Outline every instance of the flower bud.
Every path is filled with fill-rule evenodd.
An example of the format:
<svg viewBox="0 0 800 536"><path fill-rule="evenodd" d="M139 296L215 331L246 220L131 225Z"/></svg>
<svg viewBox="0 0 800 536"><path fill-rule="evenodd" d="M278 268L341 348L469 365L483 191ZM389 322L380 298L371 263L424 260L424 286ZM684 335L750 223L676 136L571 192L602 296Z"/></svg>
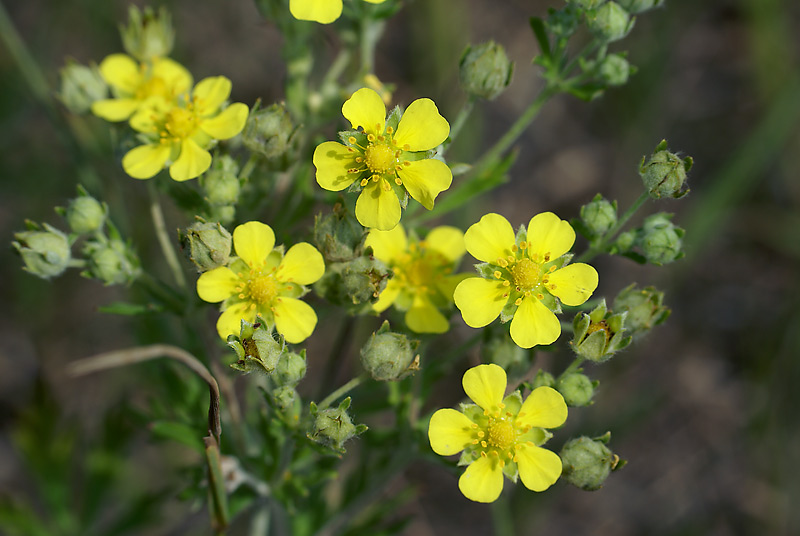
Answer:
<svg viewBox="0 0 800 536"><path fill-rule="evenodd" d="M580 210L580 216L585 228L590 234L591 237L602 236L617 223L617 206L616 201L610 202L604 198L598 193L588 204L582 206Z"/></svg>
<svg viewBox="0 0 800 536"><path fill-rule="evenodd" d="M567 0L568 4L574 5L584 9L591 9L599 6L607 0Z"/></svg>
<svg viewBox="0 0 800 536"><path fill-rule="evenodd" d="M667 151L667 140L662 140L656 148L650 159L645 162L645 157L643 157L639 167L639 173L651 197L657 199L663 197L681 198L690 191L685 186L687 175L693 164L692 157L681 158L677 154Z"/></svg>
<svg viewBox="0 0 800 536"><path fill-rule="evenodd" d="M12 245L20 255L25 265L24 270L45 279L57 276L64 272L71 262L71 245L67 236L59 230L45 223L42 228L32 222L28 222L29 231L15 233Z"/></svg>
<svg viewBox="0 0 800 536"><path fill-rule="evenodd" d="M72 232L80 234L90 233L101 230L105 222L107 215L107 206L101 203L89 195L83 188L79 188L79 196L71 200L63 213Z"/></svg>
<svg viewBox="0 0 800 536"><path fill-rule="evenodd" d="M590 313L578 313L573 321L574 335L571 344L577 355L595 362L602 362L607 360L618 351L626 347L631 341L631 336L623 337L625 318L628 312L609 314L604 298L601 303Z"/></svg>
<svg viewBox="0 0 800 536"><path fill-rule="evenodd" d="M622 7L630 13L635 14L641 13L661 6L664 4L664 0L617 0L621 7Z"/></svg>
<svg viewBox="0 0 800 536"><path fill-rule="evenodd" d="M550 373L540 368L536 375L531 383L531 390L534 390L539 387L545 386L554 388L556 382L554 376Z"/></svg>
<svg viewBox="0 0 800 536"><path fill-rule="evenodd" d="M546 28L557 38L568 38L574 34L577 28L581 18L582 12L580 8L580 2L572 2L560 10L551 10L546 21ZM599 5L599 0L584 0L584 2L593 2Z"/></svg>
<svg viewBox="0 0 800 536"><path fill-rule="evenodd" d="M173 48L175 36L171 21L171 17L167 9L163 7L155 14L151 7L146 7L142 13L136 6L130 6L129 11L129 19L128 26L120 28L123 46L128 53L141 61L150 61L157 57L165 57L169 55Z"/></svg>
<svg viewBox="0 0 800 536"><path fill-rule="evenodd" d="M346 262L326 264L325 275L313 285L315 292L334 304L346 307L354 313L359 313L371 310L372 306L378 299L380 293L386 286L391 272L382 261L371 257L362 256Z"/></svg>
<svg viewBox="0 0 800 536"><path fill-rule="evenodd" d="M590 30L597 38L602 40L607 43L619 40L626 36L633 27L634 21L628 12L617 3L613 1L609 1L592 12L587 13L587 24Z"/></svg>
<svg viewBox="0 0 800 536"><path fill-rule="evenodd" d="M575 372L560 376L557 380L554 387L563 397L567 405L571 407L579 407L589 405L593 396L595 388L599 382L594 382L587 376L579 372Z"/></svg>
<svg viewBox="0 0 800 536"><path fill-rule="evenodd" d="M228 338L227 344L237 353L238 361L229 366L234 369L247 374L254 372L258 372L271 375L275 370L284 351L284 346L275 340L271 330L260 316L257 316L255 322L251 323L243 319L241 323L241 328L239 337L231 334Z"/></svg>
<svg viewBox="0 0 800 536"><path fill-rule="evenodd" d="M360 351L362 365L372 378L378 381L400 380L412 372L419 370L419 355L414 355L420 341L410 340L403 334L391 332L388 320L382 324Z"/></svg>
<svg viewBox="0 0 800 536"><path fill-rule="evenodd" d="M611 86L619 86L623 85L627 82L632 70L631 66L623 54L610 54L604 58L599 68L599 74L602 81Z"/></svg>
<svg viewBox="0 0 800 536"><path fill-rule="evenodd" d="M108 87L96 65L84 66L73 60L68 60L66 66L60 70L61 85L57 96L70 112L77 114L82 114L88 112L94 102L106 98L108 91Z"/></svg>
<svg viewBox="0 0 800 536"><path fill-rule="evenodd" d="M90 240L84 246L83 253L87 261L87 269L81 274L87 277L99 279L106 285L123 284L131 284L141 273L138 257L129 244L116 237L109 240Z"/></svg>
<svg viewBox="0 0 800 536"><path fill-rule="evenodd" d="M506 89L510 83L513 73L513 63L509 60L503 47L492 41L473 46L468 46L460 59L460 79L462 87L469 95L489 100L494 99Z"/></svg>
<svg viewBox="0 0 800 536"><path fill-rule="evenodd" d="M265 108L257 109L250 113L242 133L242 140L245 146L251 151L262 155L267 158L274 158L283 154L288 149L291 137L295 129L290 115L284 104L280 103L271 105Z"/></svg>
<svg viewBox="0 0 800 536"><path fill-rule="evenodd" d="M361 255L361 251L366 235L365 230L347 209L341 200L333 206L332 213L324 216L320 213L315 217L314 238L317 247L327 264L335 262L343 262L351 260Z"/></svg>
<svg viewBox="0 0 800 536"><path fill-rule="evenodd" d="M636 241L637 233L634 231L625 231L627 232L620 233L614 243L613 252L625 253L631 250L634 245Z"/></svg>
<svg viewBox="0 0 800 536"><path fill-rule="evenodd" d="M187 256L201 273L227 264L230 256L232 244L232 236L221 224L202 221L197 221L181 233L181 246Z"/></svg>
<svg viewBox="0 0 800 536"><path fill-rule="evenodd" d="M664 294L651 285L643 289L637 288L632 284L620 292L615 299L613 305L614 310L620 313L627 312L625 319L625 330L634 337L642 335L656 325L663 323L668 317L671 311L663 305Z"/></svg>
<svg viewBox="0 0 800 536"><path fill-rule="evenodd" d="M562 461L562 477L575 486L587 491L600 489L612 470L617 469L620 462L619 457L608 448L601 439L594 439L583 436L568 441L564 446L559 454Z"/></svg>
<svg viewBox="0 0 800 536"><path fill-rule="evenodd" d="M211 168L200 177L200 184L204 191L206 201L211 205L225 206L230 205L235 205L238 200L241 189L241 182L238 176L239 169L235 160L228 155L223 155L213 159Z"/></svg>
<svg viewBox="0 0 800 536"><path fill-rule="evenodd" d="M362 433L367 430L366 424L354 425L347 411L352 400L348 397L342 401L338 407L318 410L315 404L311 404L311 413L314 418L313 431L307 435L310 439L327 446L338 452L344 452L343 444L348 440Z"/></svg>
<svg viewBox="0 0 800 536"><path fill-rule="evenodd" d="M299 396L296 390L292 386L284 385L273 390L272 393L273 400L280 409L285 411L290 409L294 410L299 400Z"/></svg>
<svg viewBox="0 0 800 536"><path fill-rule="evenodd" d="M300 354L286 351L280 356L274 373L273 378L278 385L294 387L304 378L307 368L306 353L303 349Z"/></svg>
<svg viewBox="0 0 800 536"><path fill-rule="evenodd" d="M644 256L649 263L660 265L669 263L684 256L681 250L682 244L682 238L685 234L684 230L674 225L670 220L672 215L661 213L657 213L646 218L638 239L638 245L641 249Z"/></svg>

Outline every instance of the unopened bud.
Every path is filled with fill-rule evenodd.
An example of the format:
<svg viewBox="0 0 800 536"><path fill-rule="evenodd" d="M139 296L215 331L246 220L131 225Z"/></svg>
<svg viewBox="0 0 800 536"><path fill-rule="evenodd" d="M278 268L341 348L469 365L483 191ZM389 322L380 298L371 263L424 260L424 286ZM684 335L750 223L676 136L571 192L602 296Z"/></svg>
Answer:
<svg viewBox="0 0 800 536"><path fill-rule="evenodd" d="M172 50L175 36L169 11L163 7L156 14L151 7L146 7L142 13L136 6L130 6L129 11L129 21L127 27L121 27L120 29L123 46L128 53L141 61L150 61L155 58L168 56Z"/></svg>
<svg viewBox="0 0 800 536"><path fill-rule="evenodd" d="M636 288L634 283L620 292L614 300L613 309L618 313L628 312L625 318L625 328L627 332L635 337L646 333L653 327L664 322L670 314L670 309L663 305L664 294L651 286L644 288Z"/></svg>
<svg viewBox="0 0 800 536"><path fill-rule="evenodd" d="M513 63L509 60L503 47L492 40L475 46L468 46L460 59L460 79L462 87L468 94L488 100L494 99L506 89L510 83L513 73Z"/></svg>
<svg viewBox="0 0 800 536"><path fill-rule="evenodd" d="M243 319L239 336L229 335L227 341L229 346L236 352L238 359L236 363L231 364L231 368L247 374L254 372L273 374L284 351L284 346L275 340L271 330L260 316L257 316L255 322L251 323Z"/></svg>
<svg viewBox="0 0 800 536"><path fill-rule="evenodd" d="M554 376L550 373L540 368L536 375L531 383L531 390L534 390L539 387L554 387L556 382Z"/></svg>
<svg viewBox="0 0 800 536"><path fill-rule="evenodd" d="M280 103L271 105L254 111L250 114L242 133L242 141L249 150L260 154L267 158L274 158L283 154L288 149L291 137L295 129L290 115L284 104Z"/></svg>
<svg viewBox="0 0 800 536"><path fill-rule="evenodd" d="M631 341L631 336L624 337L623 334L625 330L624 323L627 312L609 314L604 298L601 303L590 313L578 313L573 322L574 335L571 344L577 355L595 362L602 362L607 360L620 350L626 347Z"/></svg>
<svg viewBox="0 0 800 536"><path fill-rule="evenodd" d="M601 488L611 471L621 467L619 457L612 452L601 440L584 436L567 441L559 454L562 461L562 477L575 486L587 491L592 491Z"/></svg>
<svg viewBox="0 0 800 536"><path fill-rule="evenodd" d="M377 301L380 293L385 288L391 273L388 267L381 261L375 258L361 256L350 261L326 265L326 271L322 278L315 283L313 290L332 303L346 307L355 313L371 310L372 304Z"/></svg>
<svg viewBox="0 0 800 536"><path fill-rule="evenodd" d="M687 175L693 164L693 159L690 157L682 158L678 155L667 150L667 140L662 140L655 149L650 158L646 162L644 156L639 167L639 172L645 187L654 199L665 197L680 198L687 194L689 190L685 186Z"/></svg>
<svg viewBox="0 0 800 536"><path fill-rule="evenodd" d="M621 7L622 7L630 13L635 14L641 13L661 6L663 5L665 0L617 0Z"/></svg>
<svg viewBox="0 0 800 536"><path fill-rule="evenodd" d="M200 273L222 266L226 265L230 256L232 244L232 236L221 224L217 223L198 221L186 229L181 233L181 244L184 251Z"/></svg>
<svg viewBox="0 0 800 536"><path fill-rule="evenodd" d="M83 188L79 188L79 196L71 200L63 213L72 232L80 234L90 233L101 230L105 222L107 215L107 206L101 203L89 195Z"/></svg>
<svg viewBox="0 0 800 536"><path fill-rule="evenodd" d="M624 85L627 81L633 69L623 54L610 54L604 58L599 68L599 74L601 79L607 84L611 86L619 86Z"/></svg>
<svg viewBox="0 0 800 536"><path fill-rule="evenodd" d="M12 245L21 256L25 265L24 269L29 272L42 278L47 279L57 276L64 272L71 262L71 245L66 234L46 223L41 227L29 221L28 225L29 231L15 233Z"/></svg>
<svg viewBox="0 0 800 536"><path fill-rule="evenodd" d="M602 236L617 223L617 206L616 201L610 202L604 198L598 193L588 204L582 206L580 210L580 216L585 228L590 234L591 237Z"/></svg>
<svg viewBox="0 0 800 536"><path fill-rule="evenodd" d="M670 220L672 215L661 213L649 216L645 220L639 237L638 244L648 262L659 265L670 263L684 256L681 250L682 246L682 238L685 234L684 230L674 225Z"/></svg>
<svg viewBox="0 0 800 536"><path fill-rule="evenodd" d="M621 39L627 35L633 27L634 21L628 12L617 3L613 1L609 1L590 13L587 13L587 25L594 35L606 43L616 41Z"/></svg>
<svg viewBox="0 0 800 536"><path fill-rule="evenodd" d="M415 354L420 341L410 340L403 334L396 333L391 331L387 320L382 325L362 348L360 353L362 365L372 378L379 381L400 380L412 372L419 369L419 356Z"/></svg>
<svg viewBox="0 0 800 536"><path fill-rule="evenodd" d="M272 397L278 407L283 411L299 409L299 396L296 390L291 386L286 385L284 386L278 387L272 391Z"/></svg>
<svg viewBox="0 0 800 536"><path fill-rule="evenodd" d="M87 266L82 275L103 281L105 285L124 284L131 284L141 273L138 257L129 244L118 238L113 238L109 240L90 240L84 245L83 253L87 261Z"/></svg>
<svg viewBox="0 0 800 536"><path fill-rule="evenodd" d="M579 372L574 372L559 377L554 387L563 397L567 405L571 407L578 407L590 405L597 382L593 382L589 377Z"/></svg>
<svg viewBox="0 0 800 536"><path fill-rule="evenodd" d="M235 160L226 154L213 159L212 166L209 170L200 177L200 184L205 194L206 201L211 205L227 206L236 204L238 200L241 189L241 182L238 176L239 168Z"/></svg>
<svg viewBox="0 0 800 536"><path fill-rule="evenodd" d="M94 102L106 98L108 91L108 87L96 65L86 66L80 64L73 60L68 60L66 66L60 70L61 85L57 96L70 112L77 114L82 114L88 112Z"/></svg>
<svg viewBox="0 0 800 536"><path fill-rule="evenodd" d="M295 387L304 377L307 369L306 353L303 349L299 354L292 352L286 351L280 356L274 373L273 378L278 385Z"/></svg>
<svg viewBox="0 0 800 536"><path fill-rule="evenodd" d="M342 200L334 205L331 213L327 215L317 214L314 227L314 239L317 246L327 264L335 262L343 262L351 260L361 255L361 251L366 235L365 230L343 204Z"/></svg>
<svg viewBox="0 0 800 536"><path fill-rule="evenodd" d="M308 433L309 438L340 452L344 452L343 446L346 441L366 431L366 424L354 425L347 411L352 400L348 397L342 401L337 408L330 408L318 410L312 402L311 413L315 419L312 432Z"/></svg>

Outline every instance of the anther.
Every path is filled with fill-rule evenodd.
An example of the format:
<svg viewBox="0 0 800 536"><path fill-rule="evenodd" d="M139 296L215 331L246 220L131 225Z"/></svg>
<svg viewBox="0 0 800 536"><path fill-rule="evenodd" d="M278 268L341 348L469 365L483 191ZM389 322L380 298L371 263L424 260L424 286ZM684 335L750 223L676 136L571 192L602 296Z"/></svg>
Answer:
<svg viewBox="0 0 800 536"><path fill-rule="evenodd" d="M499 271L494 271L493 274L495 278L500 279L502 278L502 273Z"/></svg>
<svg viewBox="0 0 800 536"><path fill-rule="evenodd" d="M536 295L539 300L543 300L544 299L544 295L540 293Z"/></svg>
<svg viewBox="0 0 800 536"><path fill-rule="evenodd" d="M396 177L394 180L394 181L397 185L401 185L403 184L400 178Z"/></svg>
<svg viewBox="0 0 800 536"><path fill-rule="evenodd" d="M394 130L393 127L389 126L386 129L386 133L390 135L393 134Z"/></svg>
<svg viewBox="0 0 800 536"><path fill-rule="evenodd" d="M503 282L503 286L505 287L509 287L510 286L510 282L508 280L504 280Z"/></svg>
<svg viewBox="0 0 800 536"><path fill-rule="evenodd" d="M518 306L520 306L522 302L522 298L517 298L515 301L515 305Z"/></svg>
<svg viewBox="0 0 800 536"><path fill-rule="evenodd" d="M376 139L375 135L370 133L370 134L367 135L367 140L370 142L374 142Z"/></svg>
<svg viewBox="0 0 800 536"><path fill-rule="evenodd" d="M351 136L350 136L347 141L351 144L356 144L357 141L355 137Z"/></svg>
<svg viewBox="0 0 800 536"><path fill-rule="evenodd" d="M363 187L367 185L369 182L369 180L365 178L360 181L360 185Z"/></svg>
<svg viewBox="0 0 800 536"><path fill-rule="evenodd" d="M403 163L403 165L407 167L411 165L411 162L407 160L404 160Z"/></svg>

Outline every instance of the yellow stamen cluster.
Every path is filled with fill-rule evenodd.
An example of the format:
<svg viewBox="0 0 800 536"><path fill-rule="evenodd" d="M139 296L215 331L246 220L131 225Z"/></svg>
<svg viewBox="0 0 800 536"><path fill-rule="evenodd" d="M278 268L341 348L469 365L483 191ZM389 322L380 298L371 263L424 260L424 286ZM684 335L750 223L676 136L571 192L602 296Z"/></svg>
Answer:
<svg viewBox="0 0 800 536"><path fill-rule="evenodd" d="M502 296L506 298L510 295L511 289L523 295L514 300L516 305L521 305L523 297L534 295L539 299L545 298L540 289L554 290L557 286L549 281L549 274L556 270L556 266L551 266L545 270L542 266L552 260L549 252L542 256L530 252L531 242L522 241L519 245L514 245L510 248L513 254L498 258L495 264L496 269L493 273L494 278L502 281L504 286L510 289Z"/></svg>
<svg viewBox="0 0 800 536"><path fill-rule="evenodd" d="M410 161L401 159L404 150L410 149L407 145L401 149L394 144L393 137L394 129L390 126L385 129L385 134L376 135L372 133L367 134L367 147L358 144L358 140L353 136L348 137L348 150L352 153L361 153L355 158L355 162L358 166L348 169L348 173L361 175L367 173L360 181L360 186L365 187L371 181L376 183L380 182L380 186L387 191L391 190L391 186L387 179L391 179L398 187L403 184L397 172L405 166L410 166ZM379 124L374 127L376 132L382 128Z"/></svg>
<svg viewBox="0 0 800 536"><path fill-rule="evenodd" d="M250 268L249 272L238 272L237 274L239 281L236 287L239 299L250 302L250 309L255 309L264 305L274 311L272 304L275 298L279 296L281 288L281 282L277 280L275 276L276 268L270 270Z"/></svg>
<svg viewBox="0 0 800 536"><path fill-rule="evenodd" d="M443 257L439 252L427 249L424 242L409 244L409 250L398 259L392 269L394 273L394 278L411 290L415 294L432 294L436 292L436 282L453 271L452 262Z"/></svg>
<svg viewBox="0 0 800 536"><path fill-rule="evenodd" d="M509 461L517 462L517 452L523 444L534 444L529 441L521 441L519 438L531 429L527 426L521 426L516 421L517 417L510 412L502 410L506 407L500 403L500 409L493 412L485 411L483 416L487 418L485 426L473 423L472 427L474 436L472 441L473 449L483 457L491 456L497 459L501 468Z"/></svg>
<svg viewBox="0 0 800 536"><path fill-rule="evenodd" d="M169 137L180 139L184 139L190 137L196 129L198 123L196 115L193 111L190 103L188 109L178 107L174 107L167 113L164 124L164 129L160 134L162 138Z"/></svg>

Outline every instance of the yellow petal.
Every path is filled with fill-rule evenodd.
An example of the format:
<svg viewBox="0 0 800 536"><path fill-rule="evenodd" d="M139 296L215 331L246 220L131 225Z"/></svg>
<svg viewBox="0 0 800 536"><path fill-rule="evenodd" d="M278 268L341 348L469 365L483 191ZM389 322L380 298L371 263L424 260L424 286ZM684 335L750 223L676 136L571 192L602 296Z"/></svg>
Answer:
<svg viewBox="0 0 800 536"><path fill-rule="evenodd" d="M286 253L277 270L276 276L279 281L296 283L302 285L308 285L314 283L324 275L325 267L323 258L319 251L309 243L301 242L291 247Z"/></svg>
<svg viewBox="0 0 800 536"><path fill-rule="evenodd" d="M402 224L399 224L389 231L383 231L375 229L370 230L365 241L364 247L371 247L376 258L386 263L391 264L407 252L408 246L408 240Z"/></svg>
<svg viewBox="0 0 800 536"><path fill-rule="evenodd" d="M553 260L568 252L574 243L575 239L575 232L569 223L549 211L535 216L530 220L527 230L527 241L531 244L529 250L530 254L537 254L540 260Z"/></svg>
<svg viewBox="0 0 800 536"><path fill-rule="evenodd" d="M450 408L437 410L432 416L429 424L428 435L431 447L434 452L442 456L449 456L458 453L471 443L473 436L472 421L460 412Z"/></svg>
<svg viewBox="0 0 800 536"><path fill-rule="evenodd" d="M351 185L357 177L357 173L348 173L349 169L356 167L355 155L348 147L336 142L324 142L315 149L313 157L313 162L316 168L316 180L321 187L330 191L340 191Z"/></svg>
<svg viewBox="0 0 800 536"><path fill-rule="evenodd" d="M552 451L542 448L523 443L516 452L517 463L519 471L519 475L524 485L529 489L533 491L544 491L556 482L560 476L562 471L562 463L560 457Z"/></svg>
<svg viewBox="0 0 800 536"><path fill-rule="evenodd" d="M549 387L541 386L532 391L523 404L517 416L516 422L521 426L527 426L545 428L555 428L561 426L567 419L568 410L563 397L560 393Z"/></svg>
<svg viewBox="0 0 800 536"><path fill-rule="evenodd" d="M412 306L405 314L405 321L407 326L413 331L417 333L444 333L448 331L450 326L448 319L426 298L415 294Z"/></svg>
<svg viewBox="0 0 800 536"><path fill-rule="evenodd" d="M214 113L230 95L232 84L228 78L223 76L207 77L199 82L193 91L194 100L196 113L200 116L210 115Z"/></svg>
<svg viewBox="0 0 800 536"><path fill-rule="evenodd" d="M191 88L193 80L191 73L179 63L169 58L156 58L153 62L152 77L156 77L160 78L164 81L173 97L186 92Z"/></svg>
<svg viewBox="0 0 800 536"><path fill-rule="evenodd" d="M385 190L382 186L385 180L381 179L378 183L372 182L363 189L356 202L355 213L357 220L365 227L383 230L391 230L399 223L401 215L401 208L399 199L392 189Z"/></svg>
<svg viewBox="0 0 800 536"><path fill-rule="evenodd" d="M434 102L426 98L414 100L404 112L399 123L394 139L396 145L412 152L429 150L435 148L446 140L449 134L449 124L445 118L440 115Z"/></svg>
<svg viewBox="0 0 800 536"><path fill-rule="evenodd" d="M477 259L488 263L497 264L499 258L504 258L511 254L511 248L515 243L515 234L511 225L506 218L498 214L490 213L483 216L480 221L468 228L465 234L465 245L468 252Z"/></svg>
<svg viewBox="0 0 800 536"><path fill-rule="evenodd" d="M306 339L313 332L317 322L317 316L311 306L300 300L292 298L282 297L277 297L274 303L274 310L275 326L278 332L282 334L287 342L293 344L299 343Z"/></svg>
<svg viewBox="0 0 800 536"><path fill-rule="evenodd" d="M441 161L433 159L427 159L410 162L408 166L404 165L397 172L405 187L411 196L429 210L433 209L434 201L438 194L449 188L452 182L452 173L449 167Z"/></svg>
<svg viewBox="0 0 800 536"><path fill-rule="evenodd" d="M485 279L478 277L471 277L460 282L455 289L453 297L455 304L461 312L466 324L474 328L484 327L497 318L507 302L507 297L502 296L508 291L500 282Z"/></svg>
<svg viewBox="0 0 800 536"><path fill-rule="evenodd" d="M403 288L402 284L398 283L396 279L390 279L383 291L381 292L377 301L373 305L373 309L377 312L382 312L392 305L395 301Z"/></svg>
<svg viewBox="0 0 800 536"><path fill-rule="evenodd" d="M249 113L249 109L244 103L234 103L214 117L209 119L205 119L200 122L200 128L214 139L223 140L231 138L240 133L244 127Z"/></svg>
<svg viewBox="0 0 800 536"><path fill-rule="evenodd" d="M297 19L317 22L323 24L327 24L333 22L341 15L342 9L342 0L290 0L290 13Z"/></svg>
<svg viewBox="0 0 800 536"><path fill-rule="evenodd" d="M342 114L349 122L350 120L353 130L361 126L365 132L372 133L378 135L383 133L385 123L386 109L382 99L378 93L371 89L367 88L362 88L355 92L344 104L342 108Z"/></svg>
<svg viewBox="0 0 800 536"><path fill-rule="evenodd" d="M536 298L529 296L524 297L511 322L510 334L514 342L522 348L530 348L536 345L544 345L553 343L560 336L561 330L560 322L553 312L552 312Z"/></svg>
<svg viewBox="0 0 800 536"><path fill-rule="evenodd" d="M227 339L228 335L232 334L239 335L241 332L241 323L242 319L252 323L255 320L256 310L251 308L249 303L237 303L227 308L220 316L216 325L218 333L222 339Z"/></svg>
<svg viewBox="0 0 800 536"><path fill-rule="evenodd" d="M259 268L262 262L266 261L268 255L272 252L275 242L275 236L273 231L270 226L256 221L250 221L235 227L233 235L233 242L236 255L246 262L250 266L254 268Z"/></svg>
<svg viewBox="0 0 800 536"><path fill-rule="evenodd" d="M200 147L192 138L182 140L180 154L178 158L170 167L170 176L177 181L186 181L197 177L210 168L212 160L211 154L206 150Z"/></svg>
<svg viewBox="0 0 800 536"><path fill-rule="evenodd" d="M507 377L503 368L494 364L477 365L467 370L463 376L462 383L465 393L482 409L491 411L499 407L502 402L507 384Z"/></svg>
<svg viewBox="0 0 800 536"><path fill-rule="evenodd" d="M99 69L102 76L108 84L123 93L131 95L134 94L143 81L139 65L134 59L127 55L123 54L113 54L106 57L100 64Z"/></svg>
<svg viewBox="0 0 800 536"><path fill-rule="evenodd" d="M583 304L592 294L597 287L598 283L598 275L596 271L592 266L581 263L567 265L567 266L549 274L549 280L547 287L550 293L558 297L562 303L571 306L575 306ZM555 288L550 287L555 284Z"/></svg>
<svg viewBox="0 0 800 536"><path fill-rule="evenodd" d="M198 279L196 284L198 296L203 300L207 302L214 303L220 302L235 294L239 279L233 271L227 267L218 267L209 271L202 273Z"/></svg>
<svg viewBox="0 0 800 536"><path fill-rule="evenodd" d="M503 474L501 469L497 460L487 456L479 458L468 466L466 472L459 478L459 488L466 498L476 502L486 503L490 503L494 501L499 497L503 487Z"/></svg>
<svg viewBox="0 0 800 536"><path fill-rule="evenodd" d="M155 176L158 172L162 170L171 153L171 148L169 144L157 144L143 145L130 150L122 159L122 165L126 173L134 178L141 179L146 179Z"/></svg>
<svg viewBox="0 0 800 536"><path fill-rule="evenodd" d="M140 104L140 102L134 99L122 98L120 99L106 99L95 101L91 106L91 110L93 114L105 120L114 122L126 120L136 111Z"/></svg>
<svg viewBox="0 0 800 536"><path fill-rule="evenodd" d="M427 249L438 252L448 260L455 263L461 259L465 252L464 234L460 229L450 226L439 226L430 231L424 241L426 245Z"/></svg>

